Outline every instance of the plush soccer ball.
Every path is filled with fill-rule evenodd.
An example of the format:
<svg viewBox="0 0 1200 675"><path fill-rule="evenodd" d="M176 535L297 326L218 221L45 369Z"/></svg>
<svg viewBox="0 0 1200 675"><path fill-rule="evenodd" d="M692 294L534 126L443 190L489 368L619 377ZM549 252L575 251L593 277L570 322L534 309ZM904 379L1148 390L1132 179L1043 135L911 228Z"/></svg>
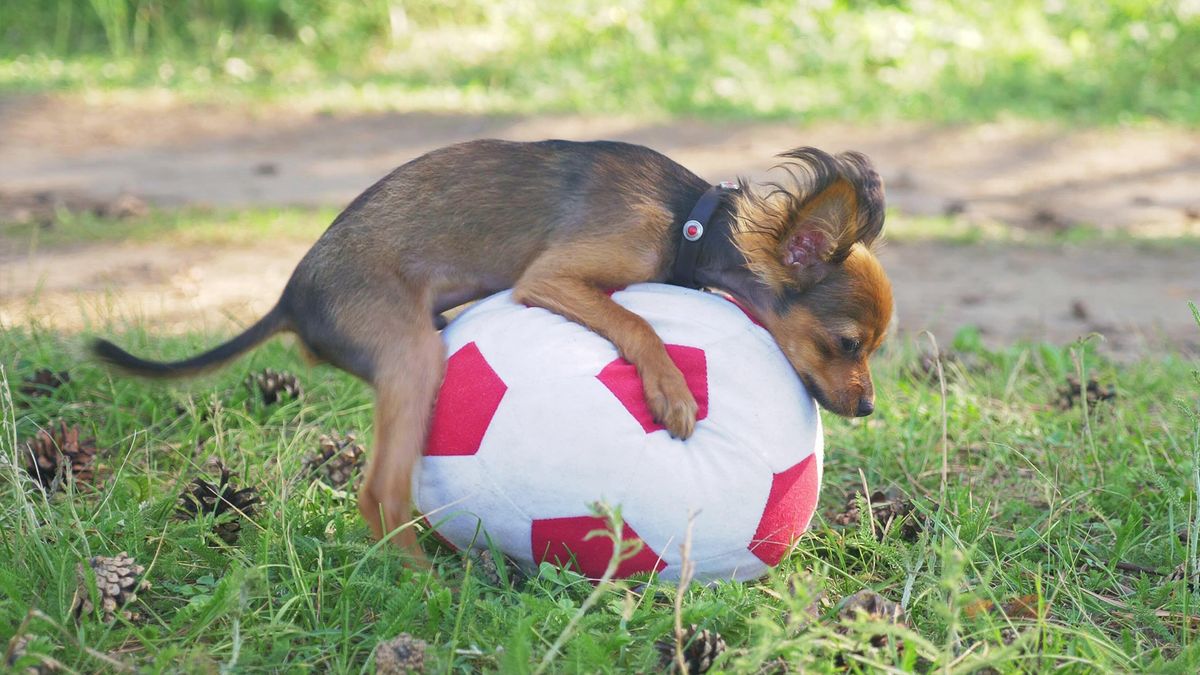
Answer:
<svg viewBox="0 0 1200 675"><path fill-rule="evenodd" d="M643 284L613 293L613 300L646 319L661 337L699 404L699 420L691 439L678 441L651 418L635 368L618 356L612 344L587 329L543 309L517 305L506 291L480 302L453 321L443 334L449 353L445 379L434 412L426 452L413 482L417 505L440 537L459 549L494 545L528 569L544 561L571 567L591 578L601 577L613 554L612 538L587 536L607 525L590 507L598 501L621 509L624 539L641 539L642 549L619 565L617 577L652 571L664 578L678 578L690 513L695 513L690 554L698 580L755 578L778 563L808 524L816 506L822 470L822 432L816 406L769 334L731 301L719 295L656 284Z"/></svg>

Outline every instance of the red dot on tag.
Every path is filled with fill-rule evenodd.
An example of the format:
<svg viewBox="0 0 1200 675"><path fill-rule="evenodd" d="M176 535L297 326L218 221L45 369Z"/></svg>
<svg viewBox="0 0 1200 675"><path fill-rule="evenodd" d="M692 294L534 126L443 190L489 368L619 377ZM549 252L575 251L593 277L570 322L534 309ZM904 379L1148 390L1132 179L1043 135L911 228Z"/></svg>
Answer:
<svg viewBox="0 0 1200 675"><path fill-rule="evenodd" d="M688 228L688 233L691 237L696 235L698 230L695 226L692 226Z"/></svg>

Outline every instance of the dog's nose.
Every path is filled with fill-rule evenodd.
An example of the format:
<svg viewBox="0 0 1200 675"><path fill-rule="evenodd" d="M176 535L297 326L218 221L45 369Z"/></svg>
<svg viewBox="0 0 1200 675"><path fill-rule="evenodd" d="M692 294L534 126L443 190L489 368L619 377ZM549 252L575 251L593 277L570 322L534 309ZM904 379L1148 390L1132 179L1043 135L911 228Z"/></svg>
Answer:
<svg viewBox="0 0 1200 675"><path fill-rule="evenodd" d="M862 398L858 403L857 412L857 416L861 417L871 415L874 410L874 404L872 400L867 398Z"/></svg>

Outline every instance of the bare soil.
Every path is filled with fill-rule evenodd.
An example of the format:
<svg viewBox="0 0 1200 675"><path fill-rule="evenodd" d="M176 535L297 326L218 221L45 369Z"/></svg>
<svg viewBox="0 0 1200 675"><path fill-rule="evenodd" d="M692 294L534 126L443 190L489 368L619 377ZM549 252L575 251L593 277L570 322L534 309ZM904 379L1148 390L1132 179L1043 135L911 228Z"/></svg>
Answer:
<svg viewBox="0 0 1200 675"><path fill-rule="evenodd" d="M888 184L889 203L904 214L954 214L975 224L1002 223L1032 230L1066 228L1081 224L1134 235L1165 236L1200 233L1200 132L1176 129L1067 129L1019 121L949 127L907 123L864 125L677 121L649 123L620 118L487 116L414 113L335 115L280 109L192 106L164 100L90 102L70 97L13 97L0 100L0 218L47 196L103 205L126 193L160 206L342 205L395 166L435 147L472 138L612 138L651 145L712 180L763 173L779 150L798 145L866 151L875 161ZM1166 347L1196 349L1200 338L1185 302L1200 299L1200 247L1130 243L1039 246L994 243L967 245L930 241L887 243L882 255L895 283L899 329L909 335L930 329L944 341L963 325L975 325L995 345L1026 338L1066 342L1095 331L1106 336L1103 349L1122 357ZM23 251L11 244L0 252L0 325L40 322L73 330L110 317L145 318L154 330L225 329L268 308L306 246L291 242L266 242L244 247L103 244Z"/></svg>

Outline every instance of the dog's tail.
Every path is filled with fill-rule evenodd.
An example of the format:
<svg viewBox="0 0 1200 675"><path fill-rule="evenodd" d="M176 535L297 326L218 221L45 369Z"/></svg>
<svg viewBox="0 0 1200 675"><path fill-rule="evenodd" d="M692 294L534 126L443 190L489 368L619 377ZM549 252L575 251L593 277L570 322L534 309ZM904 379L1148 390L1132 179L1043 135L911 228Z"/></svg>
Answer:
<svg viewBox="0 0 1200 675"><path fill-rule="evenodd" d="M288 328L289 324L282 306L276 305L273 309L242 333L213 349L188 359L172 362L151 361L133 355L107 340L97 339L91 345L92 352L99 359L129 373L145 377L158 378L168 378L195 375L223 364L257 345L273 335Z"/></svg>

